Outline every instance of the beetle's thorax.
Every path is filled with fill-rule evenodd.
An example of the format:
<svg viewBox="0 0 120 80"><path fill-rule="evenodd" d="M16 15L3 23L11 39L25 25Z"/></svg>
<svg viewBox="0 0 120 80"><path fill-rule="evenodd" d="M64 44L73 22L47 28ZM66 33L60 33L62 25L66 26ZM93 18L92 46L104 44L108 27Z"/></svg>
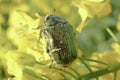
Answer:
<svg viewBox="0 0 120 80"><path fill-rule="evenodd" d="M45 25L50 26L54 26L58 24L59 23L63 23L63 24L67 22L61 18L57 16L51 15L46 15L44 21Z"/></svg>

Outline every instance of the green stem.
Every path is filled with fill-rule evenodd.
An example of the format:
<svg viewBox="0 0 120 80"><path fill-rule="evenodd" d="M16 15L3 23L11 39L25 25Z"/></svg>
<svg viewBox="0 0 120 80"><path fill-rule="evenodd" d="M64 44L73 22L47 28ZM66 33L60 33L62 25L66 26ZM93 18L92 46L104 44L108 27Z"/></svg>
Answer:
<svg viewBox="0 0 120 80"><path fill-rule="evenodd" d="M42 80L47 80L45 79L50 80L52 80L50 78L44 75L39 73L35 73L31 68L25 67L25 69L23 69L23 72L35 78ZM43 79L43 77L44 77L44 78Z"/></svg>
<svg viewBox="0 0 120 80"><path fill-rule="evenodd" d="M77 72L77 70L71 67L68 68L76 74L76 75L80 76L80 73Z"/></svg>
<svg viewBox="0 0 120 80"><path fill-rule="evenodd" d="M2 26L0 24L0 36L2 32Z"/></svg>
<svg viewBox="0 0 120 80"><path fill-rule="evenodd" d="M117 71L115 71L114 74L114 80L117 80Z"/></svg>
<svg viewBox="0 0 120 80"><path fill-rule="evenodd" d="M119 41L114 34L110 29L109 26L108 26L99 18L97 18L98 20L103 26L106 30L111 36L114 40L114 41L120 45L120 42Z"/></svg>
<svg viewBox="0 0 120 80"><path fill-rule="evenodd" d="M97 60L91 59L86 58L78 57L78 59L83 60L94 62L106 65L109 69L110 68L112 67L108 64Z"/></svg>
<svg viewBox="0 0 120 80"><path fill-rule="evenodd" d="M90 72L92 72L92 70L82 59L81 61L86 67L89 71Z"/></svg>
<svg viewBox="0 0 120 80"><path fill-rule="evenodd" d="M91 74L93 72L91 68L85 63L81 57L78 57L78 58L86 67L89 71ZM96 76L96 80L99 80L98 76L97 78Z"/></svg>
<svg viewBox="0 0 120 80"><path fill-rule="evenodd" d="M83 75L78 77L77 80L89 80L103 75L113 72L120 70L120 63L118 64L112 68L111 69L107 68L93 72Z"/></svg>
<svg viewBox="0 0 120 80"><path fill-rule="evenodd" d="M75 79L76 79L76 76L74 75L70 72L64 70L64 71L56 67L51 67L56 70L61 71L71 76Z"/></svg>
<svg viewBox="0 0 120 80"><path fill-rule="evenodd" d="M58 73L65 79L62 80L68 80L66 76L62 73Z"/></svg>

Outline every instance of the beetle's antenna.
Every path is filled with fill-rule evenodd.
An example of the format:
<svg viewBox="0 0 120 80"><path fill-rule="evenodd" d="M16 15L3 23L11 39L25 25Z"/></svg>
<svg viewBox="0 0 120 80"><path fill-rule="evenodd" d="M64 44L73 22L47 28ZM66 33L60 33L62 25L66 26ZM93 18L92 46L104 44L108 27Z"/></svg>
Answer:
<svg viewBox="0 0 120 80"><path fill-rule="evenodd" d="M56 9L54 7L53 11L53 15L55 15Z"/></svg>

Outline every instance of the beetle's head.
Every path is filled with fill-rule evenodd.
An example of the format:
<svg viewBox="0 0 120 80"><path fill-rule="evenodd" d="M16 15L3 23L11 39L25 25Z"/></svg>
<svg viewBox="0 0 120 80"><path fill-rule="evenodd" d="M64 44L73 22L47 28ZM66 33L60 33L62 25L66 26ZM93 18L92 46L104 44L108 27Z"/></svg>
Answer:
<svg viewBox="0 0 120 80"><path fill-rule="evenodd" d="M59 17L54 15L47 15L46 17L45 15L44 23L49 26L54 26L59 23L65 23L66 21Z"/></svg>

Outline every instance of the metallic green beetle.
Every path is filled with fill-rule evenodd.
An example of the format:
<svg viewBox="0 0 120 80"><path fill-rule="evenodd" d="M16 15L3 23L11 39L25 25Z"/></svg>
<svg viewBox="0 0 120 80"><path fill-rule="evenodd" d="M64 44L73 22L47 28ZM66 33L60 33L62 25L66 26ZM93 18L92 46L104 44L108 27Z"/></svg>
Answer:
<svg viewBox="0 0 120 80"><path fill-rule="evenodd" d="M72 26L66 21L60 17L53 15L47 15L44 20L44 23L42 33L44 37L47 44L46 49L46 51L49 55L52 61L53 62L57 62L55 63L62 65L60 66L66 67L70 65L76 58L77 57L77 53L74 40L74 35Z"/></svg>

